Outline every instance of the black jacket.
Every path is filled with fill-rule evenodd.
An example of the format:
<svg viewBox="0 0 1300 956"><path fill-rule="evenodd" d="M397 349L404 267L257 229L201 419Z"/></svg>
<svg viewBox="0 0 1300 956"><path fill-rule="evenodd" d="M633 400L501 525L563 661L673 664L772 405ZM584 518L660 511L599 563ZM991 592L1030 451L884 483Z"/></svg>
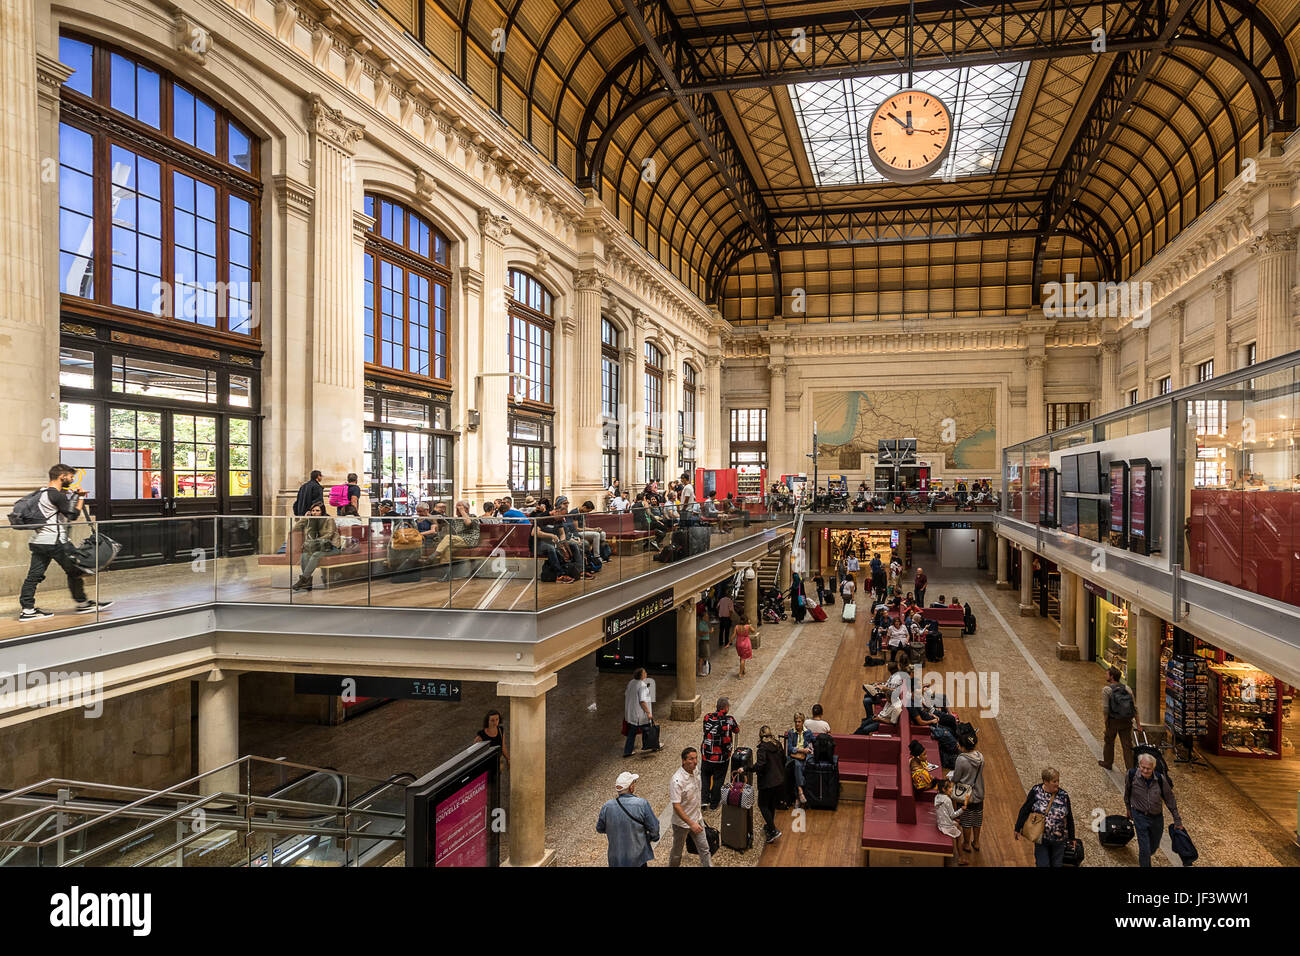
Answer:
<svg viewBox="0 0 1300 956"><path fill-rule="evenodd" d="M764 739L757 749L755 757L755 772L758 789L768 789L782 786L784 782L786 754L780 743Z"/></svg>
<svg viewBox="0 0 1300 956"><path fill-rule="evenodd" d="M1016 833L1020 832L1033 808L1038 792L1042 790L1042 784L1036 784L1030 790L1019 812L1014 829ZM1058 794L1064 798L1066 809L1066 840L1072 842L1075 838L1075 827L1073 815L1068 793L1063 789L1059 789Z"/></svg>
<svg viewBox="0 0 1300 956"><path fill-rule="evenodd" d="M324 505L324 489L322 484L318 481L310 479L299 488L293 510L294 516L304 516L309 512L312 506L318 503Z"/></svg>

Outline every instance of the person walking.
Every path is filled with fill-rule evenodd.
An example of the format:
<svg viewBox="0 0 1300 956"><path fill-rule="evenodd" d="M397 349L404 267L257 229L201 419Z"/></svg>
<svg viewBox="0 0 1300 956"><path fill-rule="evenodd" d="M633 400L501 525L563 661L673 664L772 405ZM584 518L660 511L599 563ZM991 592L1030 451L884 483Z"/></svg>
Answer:
<svg viewBox="0 0 1300 956"><path fill-rule="evenodd" d="M855 604L854 596L856 588L856 583L853 576L849 574L844 579L840 587L841 595L844 605Z"/></svg>
<svg viewBox="0 0 1300 956"><path fill-rule="evenodd" d="M885 566L881 561L878 554L873 556L869 566L871 577L871 584L874 594L874 603L879 604L883 603L887 586L887 575Z"/></svg>
<svg viewBox="0 0 1300 956"><path fill-rule="evenodd" d="M36 494L29 521L24 515L24 524L40 525L32 535L28 548L31 555L28 572L21 586L19 621L31 621L51 617L53 613L37 607L35 603L36 590L44 578L50 562L56 562L65 573L70 594L76 603L76 613L87 613L112 606L112 601L98 602L87 599L82 572L75 564L68 525L82 514L82 500L79 493L68 491L76 478L76 469L60 462L48 470L48 485Z"/></svg>
<svg viewBox="0 0 1300 956"><path fill-rule="evenodd" d="M1031 788L1019 812L1015 826L1014 837L1018 841L1031 812L1043 818L1041 836L1034 845L1035 863L1036 867L1063 867L1065 849L1075 841L1075 827L1069 795L1059 784L1059 772L1053 767L1044 768L1041 775L1042 782Z"/></svg>
<svg viewBox="0 0 1300 956"><path fill-rule="evenodd" d="M637 735L642 733L642 752L662 749L662 745L652 748L647 748L644 733L645 728L654 723L649 684L646 671L643 667L637 669L625 689L625 713L624 718L626 739L623 758L630 757L633 752Z"/></svg>
<svg viewBox="0 0 1300 956"><path fill-rule="evenodd" d="M1131 770L1133 766L1133 731L1141 726L1134 693L1122 680L1122 672L1112 665L1107 672L1107 682L1102 691L1102 701L1104 728L1103 756L1097 763L1105 770L1112 770L1115 738L1119 737L1126 769Z"/></svg>
<svg viewBox="0 0 1300 956"><path fill-rule="evenodd" d="M785 750L766 724L760 728L758 746L756 750L754 771L758 791L757 802L764 821L764 830L767 843L772 843L783 834L775 825L775 810L784 789L785 777Z"/></svg>
<svg viewBox="0 0 1300 956"><path fill-rule="evenodd" d="M746 662L752 658L753 654L751 634L751 627L747 622L747 618L742 616L738 618L738 624L736 628L735 646L739 662L739 669L738 676L743 678L745 674Z"/></svg>
<svg viewBox="0 0 1300 956"><path fill-rule="evenodd" d="M704 797L711 810L717 810L721 802L721 790L726 781L733 743L739 733L738 723L729 713L729 698L721 697L716 701L716 710L703 718L703 737L701 751L701 762Z"/></svg>
<svg viewBox="0 0 1300 956"><path fill-rule="evenodd" d="M731 642L732 616L734 609L734 602L730 594L724 592L722 598L718 601L716 609L719 625L720 647L727 647Z"/></svg>
<svg viewBox="0 0 1300 956"><path fill-rule="evenodd" d="M1167 805L1173 817L1173 827L1181 830L1183 826L1173 790L1173 786L1167 775L1159 771L1155 756L1145 752L1138 757L1136 766L1127 772L1124 796L1127 815L1133 822L1137 837L1139 853L1139 866L1149 868L1151 855L1159 849L1164 829L1163 804Z"/></svg>
<svg viewBox="0 0 1300 956"><path fill-rule="evenodd" d="M963 837L962 848L963 852L980 851L979 841L982 828L985 794L985 787L983 774L984 758L977 748L978 740L973 731L958 736L958 744L961 750L955 761L951 778L955 784L963 784L969 787L965 809L960 822Z"/></svg>
<svg viewBox="0 0 1300 956"><path fill-rule="evenodd" d="M309 479L301 485L298 490L293 510L293 515L301 517L308 515L313 505L320 504L324 514L324 488L321 482L322 472L314 469L310 474Z"/></svg>
<svg viewBox="0 0 1300 956"><path fill-rule="evenodd" d="M925 607L925 593L928 582L928 578L922 568L918 567L915 573L914 584L915 601L918 607Z"/></svg>
<svg viewBox="0 0 1300 956"><path fill-rule="evenodd" d="M669 866L674 867L680 866L687 839L693 840L702 866L707 867L711 865L710 851L702 813L702 784L699 769L699 751L693 747L686 747L681 754L681 766L672 776L669 787L669 796L673 814L673 844L670 851Z"/></svg>
<svg viewBox="0 0 1300 956"><path fill-rule="evenodd" d="M615 786L616 795L601 807L595 831L608 836L608 863L610 867L646 867L655 856L651 845L660 839L659 821L648 801L634 794L639 775L625 771L618 775Z"/></svg>

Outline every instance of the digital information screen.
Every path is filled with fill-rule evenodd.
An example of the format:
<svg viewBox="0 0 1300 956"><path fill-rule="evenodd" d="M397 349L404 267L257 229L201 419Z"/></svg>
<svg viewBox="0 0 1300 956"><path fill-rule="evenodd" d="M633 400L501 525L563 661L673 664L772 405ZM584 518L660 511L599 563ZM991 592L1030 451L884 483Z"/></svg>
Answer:
<svg viewBox="0 0 1300 956"><path fill-rule="evenodd" d="M489 787L488 772L484 772L436 805L434 817L434 866L483 867L488 866Z"/></svg>
<svg viewBox="0 0 1300 956"><path fill-rule="evenodd" d="M504 830L504 812L500 810L500 749L485 742L477 742L406 788L406 854L408 867L495 867L500 865L500 835Z"/></svg>
<svg viewBox="0 0 1300 956"><path fill-rule="evenodd" d="M1061 497L1061 528L1065 533L1079 535L1079 499L1070 497Z"/></svg>
<svg viewBox="0 0 1300 956"><path fill-rule="evenodd" d="M1079 535L1090 540L1101 541L1100 521L1099 517L1100 509L1100 502L1095 499L1082 498L1077 500Z"/></svg>
<svg viewBox="0 0 1300 956"><path fill-rule="evenodd" d="M1149 530L1151 497L1150 486L1152 470L1148 459L1135 459L1130 463L1128 496L1129 510L1129 549L1141 554L1150 554Z"/></svg>
<svg viewBox="0 0 1300 956"><path fill-rule="evenodd" d="M1088 452L1077 455L1078 463L1078 490L1083 493L1092 494L1101 494L1100 473L1100 452Z"/></svg>
<svg viewBox="0 0 1300 956"><path fill-rule="evenodd" d="M1066 492L1079 492L1079 464L1077 454L1062 457L1061 482L1061 491Z"/></svg>
<svg viewBox="0 0 1300 956"><path fill-rule="evenodd" d="M1109 543L1114 547L1127 548L1128 536L1127 520L1128 516L1127 498L1128 464L1124 461L1113 461L1108 464L1110 505L1109 526Z"/></svg>

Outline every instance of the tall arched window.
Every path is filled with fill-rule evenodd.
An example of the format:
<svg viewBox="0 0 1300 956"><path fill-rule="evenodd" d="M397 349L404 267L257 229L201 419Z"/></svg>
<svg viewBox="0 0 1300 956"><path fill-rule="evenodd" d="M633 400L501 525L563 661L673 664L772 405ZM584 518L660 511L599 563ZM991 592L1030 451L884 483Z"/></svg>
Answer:
<svg viewBox="0 0 1300 956"><path fill-rule="evenodd" d="M646 341L644 351L644 377L646 420L646 481L663 480L665 464L663 452L663 398L664 376L664 353L652 343Z"/></svg>
<svg viewBox="0 0 1300 956"><path fill-rule="evenodd" d="M259 142L231 113L189 85L143 59L90 39L66 34L59 38L59 59L74 70L60 92L59 129L60 459L78 468L78 485L99 519L260 513L260 331L258 317L260 178ZM119 529L123 551L119 566L188 559L195 547L212 548L213 541L195 535L193 522L141 522ZM251 550L252 541L230 539L220 545L228 554Z"/></svg>
<svg viewBox="0 0 1300 956"><path fill-rule="evenodd" d="M554 459L552 397L552 344L554 325L554 304L552 295L534 276L512 268L508 273L512 296L509 312L510 395L513 403L508 418L510 466L509 485L513 493L541 497L552 497Z"/></svg>
<svg viewBox="0 0 1300 956"><path fill-rule="evenodd" d="M680 413L679 460L678 464L680 472L694 474L696 459L696 414L697 392L697 372L689 363L683 363L682 371L683 381L683 392L682 409Z"/></svg>
<svg viewBox="0 0 1300 956"><path fill-rule="evenodd" d="M619 427L619 390L620 380L619 353L619 335L617 327L608 319L602 318L601 373L602 453L602 474L605 487L611 487L614 481L620 477Z"/></svg>
<svg viewBox="0 0 1300 956"><path fill-rule="evenodd" d="M366 239L364 261L364 287L365 363L448 383L448 310L450 275L448 264L448 241L423 217L399 203L381 196L365 195L365 213L376 220Z"/></svg>

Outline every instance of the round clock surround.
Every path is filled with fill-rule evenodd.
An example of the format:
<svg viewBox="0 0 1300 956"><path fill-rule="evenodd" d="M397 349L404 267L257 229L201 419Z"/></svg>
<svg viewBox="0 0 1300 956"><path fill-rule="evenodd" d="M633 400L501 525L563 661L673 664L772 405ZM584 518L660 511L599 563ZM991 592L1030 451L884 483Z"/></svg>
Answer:
<svg viewBox="0 0 1300 956"><path fill-rule="evenodd" d="M941 98L931 92L918 89L904 89L888 96L872 113L868 127L868 151L871 162L878 172L888 180L902 184L914 184L930 177L945 161L951 148L953 135L951 113Z"/></svg>

